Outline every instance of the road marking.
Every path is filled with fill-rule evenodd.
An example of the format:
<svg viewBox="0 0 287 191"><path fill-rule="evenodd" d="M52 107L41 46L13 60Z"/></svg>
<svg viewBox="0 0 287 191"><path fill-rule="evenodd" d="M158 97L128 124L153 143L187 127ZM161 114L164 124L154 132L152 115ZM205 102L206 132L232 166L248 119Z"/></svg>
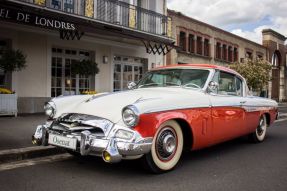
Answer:
<svg viewBox="0 0 287 191"><path fill-rule="evenodd" d="M284 119L279 119L275 121L275 123L285 121L287 120L287 118L282 118Z"/></svg>
<svg viewBox="0 0 287 191"><path fill-rule="evenodd" d="M12 149L2 150L0 151L0 155L15 154L23 153L32 152L38 151L41 150L39 151L45 150L43 151L47 150L56 148L53 146L31 146L33 147L28 147L16 149Z"/></svg>
<svg viewBox="0 0 287 191"><path fill-rule="evenodd" d="M63 154L60 154L46 157L42 157L33 159L25 160L14 162L2 164L0 166L0 171L2 171L14 169L19 168L36 165L40 164L53 162L65 160L72 158L73 158L73 156L67 153Z"/></svg>

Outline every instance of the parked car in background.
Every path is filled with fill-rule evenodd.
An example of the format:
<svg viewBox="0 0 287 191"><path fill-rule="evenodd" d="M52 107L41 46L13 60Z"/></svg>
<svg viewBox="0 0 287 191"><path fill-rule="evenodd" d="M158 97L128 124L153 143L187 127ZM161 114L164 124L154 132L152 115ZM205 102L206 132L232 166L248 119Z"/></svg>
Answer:
<svg viewBox="0 0 287 191"><path fill-rule="evenodd" d="M247 135L254 142L259 143L265 140L267 128L274 122L278 114L277 110L278 104L272 100L249 95L249 91L244 78L233 70L223 67L214 65L193 64L189 65L177 65L159 68L150 71L137 83L130 83L128 91L90 95L59 97L53 99L45 105L45 110L49 118L45 124L38 126L33 138L34 144L53 145L65 148L71 153L79 153L83 156L88 155L101 156L105 162L114 163L126 159L133 159L142 158L145 164L152 172L159 173L171 170L175 167L181 156L183 149L197 150L242 136Z"/></svg>

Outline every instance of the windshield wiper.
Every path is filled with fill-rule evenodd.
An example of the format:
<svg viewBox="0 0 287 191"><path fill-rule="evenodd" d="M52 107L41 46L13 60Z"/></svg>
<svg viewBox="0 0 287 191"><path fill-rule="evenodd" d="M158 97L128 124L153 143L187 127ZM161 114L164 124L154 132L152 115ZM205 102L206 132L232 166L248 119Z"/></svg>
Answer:
<svg viewBox="0 0 287 191"><path fill-rule="evenodd" d="M162 84L165 86L180 86L178 87L182 86L178 84L173 82L166 82Z"/></svg>
<svg viewBox="0 0 287 191"><path fill-rule="evenodd" d="M143 84L138 87L139 88L147 86L158 86L162 87L171 86L175 86L179 87L182 86L176 83L170 82L164 82L166 83L158 84L160 83L155 83Z"/></svg>
<svg viewBox="0 0 287 191"><path fill-rule="evenodd" d="M188 83L184 85L181 86L184 88L193 88L200 89L202 88L198 85L194 83Z"/></svg>
<svg viewBox="0 0 287 191"><path fill-rule="evenodd" d="M161 84L155 83L150 83L148 84L143 84L138 86L138 88L144 87L147 86L159 86Z"/></svg>

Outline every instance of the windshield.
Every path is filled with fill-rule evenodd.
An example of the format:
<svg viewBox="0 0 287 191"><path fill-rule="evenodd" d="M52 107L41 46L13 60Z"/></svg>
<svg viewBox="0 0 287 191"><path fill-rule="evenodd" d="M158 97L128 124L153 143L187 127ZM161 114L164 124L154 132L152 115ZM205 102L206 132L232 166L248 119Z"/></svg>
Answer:
<svg viewBox="0 0 287 191"><path fill-rule="evenodd" d="M138 88L155 87L156 87L179 86L199 89L203 88L206 82L210 72L209 70L199 69L166 69L162 70L157 70L149 72L142 78L137 85Z"/></svg>

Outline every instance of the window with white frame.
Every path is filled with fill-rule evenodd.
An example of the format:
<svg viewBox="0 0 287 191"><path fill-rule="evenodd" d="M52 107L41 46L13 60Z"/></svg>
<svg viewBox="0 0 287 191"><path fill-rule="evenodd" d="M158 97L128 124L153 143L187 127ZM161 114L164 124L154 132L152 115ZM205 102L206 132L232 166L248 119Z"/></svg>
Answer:
<svg viewBox="0 0 287 191"><path fill-rule="evenodd" d="M91 52L89 51L78 50L72 49L52 48L51 82L51 97L56 97L60 95L71 95L80 94L84 91L89 91L91 88L91 81L94 76L77 75L72 73L71 68L73 64L77 61L87 59L91 59Z"/></svg>
<svg viewBox="0 0 287 191"><path fill-rule="evenodd" d="M114 83L113 87L114 91L119 91L128 89L127 88L127 84L130 82L137 82L141 79L145 69L144 59L139 58L129 57L115 56L114 59Z"/></svg>
<svg viewBox="0 0 287 191"><path fill-rule="evenodd" d="M8 48L8 41L6 40L1 40L0 38L0 58L2 55L4 50ZM0 87L4 87L6 85L5 82L5 75L4 70L0 68Z"/></svg>
<svg viewBox="0 0 287 191"><path fill-rule="evenodd" d="M62 10L66 12L73 13L75 12L75 0L50 0L50 5L48 5L54 9L57 9Z"/></svg>

